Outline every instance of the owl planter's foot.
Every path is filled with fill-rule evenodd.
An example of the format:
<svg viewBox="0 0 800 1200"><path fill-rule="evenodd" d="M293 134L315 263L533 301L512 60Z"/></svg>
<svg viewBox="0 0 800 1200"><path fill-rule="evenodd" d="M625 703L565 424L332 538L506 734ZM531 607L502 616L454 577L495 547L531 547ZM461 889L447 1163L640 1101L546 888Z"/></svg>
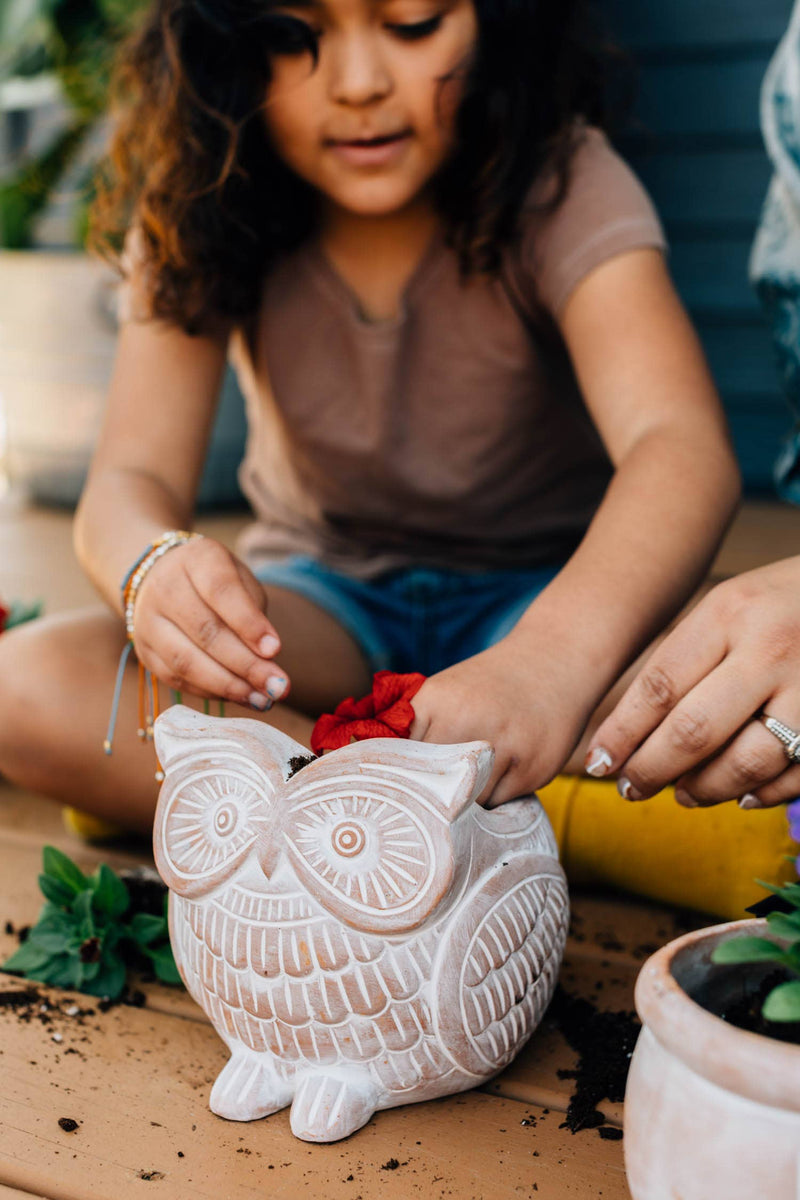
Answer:
<svg viewBox="0 0 800 1200"><path fill-rule="evenodd" d="M213 1086L209 1103L213 1113L228 1120L247 1121L265 1117L287 1106L292 1099L292 1090L288 1085L279 1080L260 1055L235 1053L218 1076Z"/></svg>
<svg viewBox="0 0 800 1200"><path fill-rule="evenodd" d="M314 1074L305 1076L299 1084L291 1110L291 1128L296 1137L306 1141L327 1143L346 1137L367 1123L375 1111L378 1092L366 1076L357 1076L347 1081L338 1077Z"/></svg>

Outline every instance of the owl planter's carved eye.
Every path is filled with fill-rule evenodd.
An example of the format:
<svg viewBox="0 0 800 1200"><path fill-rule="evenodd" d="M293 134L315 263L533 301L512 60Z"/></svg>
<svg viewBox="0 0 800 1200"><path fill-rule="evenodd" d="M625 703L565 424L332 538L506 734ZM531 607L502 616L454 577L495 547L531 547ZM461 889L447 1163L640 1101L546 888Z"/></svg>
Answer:
<svg viewBox="0 0 800 1200"><path fill-rule="evenodd" d="M162 876L170 887L185 896L194 896L208 891L231 876L247 856L262 830L271 804L273 789L271 781L247 759L230 755L222 765L205 762L190 764L166 782L161 821L163 829L158 865Z"/></svg>
<svg viewBox="0 0 800 1200"><path fill-rule="evenodd" d="M356 927L369 932L397 932L417 926L437 904L453 873L452 850L446 826L409 791L364 776L338 780L335 793L326 781L301 790L287 826L287 838L295 869L307 887L329 911Z"/></svg>

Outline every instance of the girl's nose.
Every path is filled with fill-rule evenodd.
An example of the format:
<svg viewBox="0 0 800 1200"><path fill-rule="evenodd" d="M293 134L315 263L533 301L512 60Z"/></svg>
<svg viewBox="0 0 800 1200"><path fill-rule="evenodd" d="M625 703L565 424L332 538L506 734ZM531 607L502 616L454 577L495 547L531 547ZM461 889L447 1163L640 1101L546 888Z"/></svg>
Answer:
<svg viewBox="0 0 800 1200"><path fill-rule="evenodd" d="M366 33L352 34L339 36L336 45L331 47L330 78L330 97L337 103L355 106L363 106L388 95L392 89L391 75L374 38Z"/></svg>

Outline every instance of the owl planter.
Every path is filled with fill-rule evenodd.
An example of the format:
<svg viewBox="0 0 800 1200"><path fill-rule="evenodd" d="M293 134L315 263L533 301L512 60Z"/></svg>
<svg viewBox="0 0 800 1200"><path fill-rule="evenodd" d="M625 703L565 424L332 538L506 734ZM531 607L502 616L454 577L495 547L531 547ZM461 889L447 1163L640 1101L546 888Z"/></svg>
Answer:
<svg viewBox="0 0 800 1200"><path fill-rule="evenodd" d="M170 890L170 929L175 958L187 988L207 1014L232 1054L210 1092L211 1111L232 1121L261 1118L291 1104L291 1129L301 1139L325 1143L343 1138L364 1125L376 1110L453 1093L479 1085L507 1065L535 1028L551 998L569 924L567 887L550 825L537 800L530 796L488 812L476 804L494 758L488 744L436 745L392 739L364 740L311 761L305 748L258 720L211 718L177 706L156 721L156 746L166 774L156 813L154 838L157 867Z"/></svg>

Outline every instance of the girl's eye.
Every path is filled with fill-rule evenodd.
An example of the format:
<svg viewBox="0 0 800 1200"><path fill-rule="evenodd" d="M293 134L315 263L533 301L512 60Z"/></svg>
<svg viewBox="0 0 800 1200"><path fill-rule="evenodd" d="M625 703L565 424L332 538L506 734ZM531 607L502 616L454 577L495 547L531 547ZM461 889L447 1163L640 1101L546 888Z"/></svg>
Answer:
<svg viewBox="0 0 800 1200"><path fill-rule="evenodd" d="M431 35L438 30L442 21L442 14L438 14L423 21L411 23L387 23L384 27L395 36L405 41L412 41L421 40Z"/></svg>
<svg viewBox="0 0 800 1200"><path fill-rule="evenodd" d="M298 55L309 52L316 61L318 54L318 44L320 33L303 20L283 14L271 14L265 20L267 35L266 39L268 52L278 55Z"/></svg>

